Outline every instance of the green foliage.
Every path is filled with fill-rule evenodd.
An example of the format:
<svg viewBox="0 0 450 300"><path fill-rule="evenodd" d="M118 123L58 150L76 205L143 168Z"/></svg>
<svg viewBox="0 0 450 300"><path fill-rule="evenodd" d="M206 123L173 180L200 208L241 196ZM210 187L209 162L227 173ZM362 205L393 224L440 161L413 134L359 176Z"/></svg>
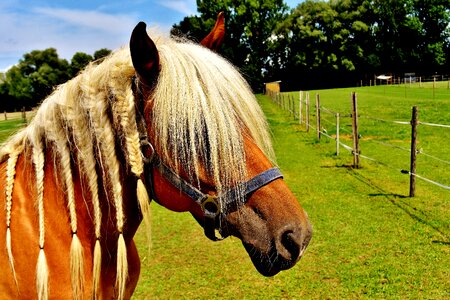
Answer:
<svg viewBox="0 0 450 300"><path fill-rule="evenodd" d="M112 51L111 50L106 48L102 48L94 52L94 60L97 60L102 59L107 56L110 55Z"/></svg>
<svg viewBox="0 0 450 300"><path fill-rule="evenodd" d="M390 1L380 0L369 1L365 0L351 0L317 1L307 0L298 5L284 22L279 25L276 31L278 41L281 49L289 49L285 52L284 63L275 75L278 79L290 78L297 74L301 76L320 77L329 88L331 82L337 85L353 83L356 78L361 78L367 74L416 72L430 74L448 72L450 47L450 0L444 0L395 0ZM306 85L311 87L315 84L307 81ZM342 78L348 78L347 82Z"/></svg>
<svg viewBox="0 0 450 300"><path fill-rule="evenodd" d="M261 91L263 82L282 80L284 89L327 88L338 86L350 86L362 78L372 78L373 74L388 73L399 75L406 72L428 75L433 74L447 74L450 67L450 0L334 0L328 1L306 0L288 13L286 4L282 0L246 1L227 0L223 1L197 0L199 15L186 17L172 28L171 35L187 37L200 42L214 25L218 12L223 11L226 17L226 34L221 53L239 68L255 91ZM44 50L36 50L26 54L17 65L6 72L0 82L0 109L8 109L35 106L47 96L55 86L74 76L91 60L100 60L112 51L101 48L92 55L80 52L76 53L69 62L59 58L54 48Z"/></svg>
<svg viewBox="0 0 450 300"><path fill-rule="evenodd" d="M72 77L76 76L80 71L84 69L86 65L88 65L94 58L90 55L82 52L78 52L73 55L73 56L71 60L70 68L70 72L71 76Z"/></svg>
<svg viewBox="0 0 450 300"><path fill-rule="evenodd" d="M216 19L218 12L224 12L226 20L226 35L223 47L221 53L241 69L246 76L253 88L258 90L262 88L261 82L263 81L263 70L268 70L271 59L272 53L269 46L271 35L277 24L284 18L287 8L282 0L246 1L234 1L230 0L222 1L197 1L198 10L201 16L186 17L178 24L173 25L172 35L181 35L190 37L197 41L201 41L212 28Z"/></svg>
<svg viewBox="0 0 450 300"><path fill-rule="evenodd" d="M94 57L88 54L81 52L75 53L71 60L70 64L64 59L60 59L55 48L49 48L44 50L34 50L29 53L24 54L19 63L11 68L4 74L0 78L0 110L6 110L10 111L19 110L23 107L29 109L38 105L44 98L50 94L54 87L77 75L88 63L95 59L98 60L112 52L104 48L99 50L94 53Z"/></svg>

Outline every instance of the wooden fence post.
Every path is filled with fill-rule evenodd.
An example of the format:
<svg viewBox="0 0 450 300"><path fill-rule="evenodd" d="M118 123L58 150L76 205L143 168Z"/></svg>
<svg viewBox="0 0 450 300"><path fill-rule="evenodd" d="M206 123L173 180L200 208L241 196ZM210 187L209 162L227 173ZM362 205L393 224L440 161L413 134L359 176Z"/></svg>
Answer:
<svg viewBox="0 0 450 300"><path fill-rule="evenodd" d="M357 96L355 92L352 92L351 96L352 104L352 122L353 144L353 167L355 168L359 168L359 152L360 154L359 146L359 142L358 123L358 119L357 100Z"/></svg>
<svg viewBox="0 0 450 300"><path fill-rule="evenodd" d="M336 156L339 156L340 132L340 114L338 113L336 113Z"/></svg>
<svg viewBox="0 0 450 300"><path fill-rule="evenodd" d="M435 95L436 81L436 77L433 77L433 101L435 99Z"/></svg>
<svg viewBox="0 0 450 300"><path fill-rule="evenodd" d="M292 99L292 111L294 112L294 121L297 118L299 117L295 114L296 113L295 108L296 110L297 106L295 102L295 94L293 94L291 95Z"/></svg>
<svg viewBox="0 0 450 300"><path fill-rule="evenodd" d="M284 93L283 95L283 106L284 110L288 110L287 107L286 99L286 95Z"/></svg>
<svg viewBox="0 0 450 300"><path fill-rule="evenodd" d="M411 133L412 131L411 138L411 152L410 173L410 187L409 196L414 198L415 194L415 188L416 176L415 178L416 171L416 167L417 145L417 136L418 114L418 110L417 106L413 106L412 110L411 129L412 127Z"/></svg>
<svg viewBox="0 0 450 300"><path fill-rule="evenodd" d="M26 123L26 111L24 106L22 109L22 118Z"/></svg>
<svg viewBox="0 0 450 300"><path fill-rule="evenodd" d="M317 140L320 141L321 136L320 127L321 129L320 118L320 97L318 93L316 95L316 124Z"/></svg>
<svg viewBox="0 0 450 300"><path fill-rule="evenodd" d="M299 124L302 124L302 107L303 95L303 91L300 91L299 94Z"/></svg>
<svg viewBox="0 0 450 300"><path fill-rule="evenodd" d="M4 114L4 120L7 120L7 113L5 109Z"/></svg>
<svg viewBox="0 0 450 300"><path fill-rule="evenodd" d="M307 92L306 97L306 106L305 110L306 116L306 131L309 132L310 115L309 110L309 92Z"/></svg>
<svg viewBox="0 0 450 300"><path fill-rule="evenodd" d="M296 106L295 95L293 94L291 95L292 103L292 108L293 112L294 120L297 118L296 113Z"/></svg>

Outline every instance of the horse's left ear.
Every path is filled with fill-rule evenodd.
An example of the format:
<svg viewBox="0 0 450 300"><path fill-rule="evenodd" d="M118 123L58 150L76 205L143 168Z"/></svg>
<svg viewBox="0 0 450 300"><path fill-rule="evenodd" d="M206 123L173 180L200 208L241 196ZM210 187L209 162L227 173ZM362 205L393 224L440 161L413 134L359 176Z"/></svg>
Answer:
<svg viewBox="0 0 450 300"><path fill-rule="evenodd" d="M137 24L132 33L130 41L130 49L132 61L133 65L141 80L146 84L151 85L155 80L159 73L159 55L155 44L148 35L146 29L146 25L143 21Z"/></svg>
<svg viewBox="0 0 450 300"><path fill-rule="evenodd" d="M224 39L225 31L224 17L224 13L220 12L218 15L215 25L211 32L202 40L200 44L212 50L217 52L220 48Z"/></svg>

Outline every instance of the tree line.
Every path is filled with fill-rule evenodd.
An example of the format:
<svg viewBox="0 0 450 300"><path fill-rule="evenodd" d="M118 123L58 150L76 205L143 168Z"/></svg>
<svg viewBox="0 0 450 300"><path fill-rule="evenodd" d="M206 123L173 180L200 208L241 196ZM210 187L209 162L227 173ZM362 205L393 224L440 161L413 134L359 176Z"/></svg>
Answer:
<svg viewBox="0 0 450 300"><path fill-rule="evenodd" d="M373 79L374 74L390 74L401 76L405 73L415 73L419 75L448 75L450 68L450 0L331 0L327 1L307 0L290 10L283 0L197 0L198 15L186 17L172 27L171 35L201 42L214 25L218 12L223 11L226 17L226 36L220 53L237 66L256 92L261 92L264 82L282 80L284 89L302 89L325 88L354 85L361 79ZM92 56L81 52L76 53L70 62L59 58L56 49L50 48L42 51L36 50L24 55L18 64L0 76L0 111L35 106L50 93L53 87L73 77L89 62L109 54L110 50L101 49Z"/></svg>
<svg viewBox="0 0 450 300"><path fill-rule="evenodd" d="M29 53L24 54L22 59L5 73L0 75L0 111L15 111L23 108L30 109L38 105L44 98L50 94L54 87L74 77L90 62L95 60L99 60L111 53L111 50L104 48L98 50L92 55L81 52L75 53L69 62L65 59L59 58L56 48L49 48L44 50L34 50Z"/></svg>
<svg viewBox="0 0 450 300"><path fill-rule="evenodd" d="M222 54L236 64L247 77L256 91L261 91L263 81L282 80L285 88L296 89L325 88L354 85L360 79L373 79L374 74L395 74L400 76L407 72L425 75L448 74L450 67L450 0L340 0L318 1L308 0L301 3L294 9L289 11L283 0L249 0L245 1L227 0L221 1L197 0L199 16L186 17L180 23L173 26L172 34L191 37L198 40L211 28L218 11L225 11L227 33Z"/></svg>

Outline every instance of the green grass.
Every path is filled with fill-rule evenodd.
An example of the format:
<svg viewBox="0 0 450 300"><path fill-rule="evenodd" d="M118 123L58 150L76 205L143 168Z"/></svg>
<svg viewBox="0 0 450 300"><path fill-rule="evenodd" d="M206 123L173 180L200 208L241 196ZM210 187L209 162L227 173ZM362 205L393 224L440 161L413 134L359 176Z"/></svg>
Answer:
<svg viewBox="0 0 450 300"><path fill-rule="evenodd" d="M318 143L313 132L306 133L304 127L264 96L257 96L267 116L273 133L278 162L287 182L307 212L314 227L314 236L306 253L298 265L271 278L265 278L257 273L239 240L232 237L216 244L204 237L202 229L189 214L171 212L153 203L153 230L152 249L148 251L144 230L139 230L136 239L142 262L140 279L133 299L379 299L448 299L450 294L450 213L449 192L418 180L417 198L404 197L408 192L408 177L390 168L362 160L362 169L355 170L348 167L352 161L351 155L341 148L341 156L335 156L335 142L325 139ZM361 115L373 115L382 119L409 120L411 105L419 105L421 119L428 122L450 123L450 96L432 100L410 95L406 99L400 95L384 93L383 87L357 88ZM363 137L370 137L407 147L410 128L366 120L360 123ZM450 140L446 129L435 129L428 131L419 126L419 141L421 146L432 154L448 160ZM402 154L391 154L392 149L366 140L361 144L363 153L400 168L409 167ZM322 106L343 112L350 111L350 92L354 89L320 90ZM450 167L437 165L419 165L418 171L449 184ZM329 133L334 133L330 126Z"/></svg>
<svg viewBox="0 0 450 300"><path fill-rule="evenodd" d="M0 121L0 142L4 141L5 140L21 128L26 125L25 121L21 119L14 119L10 120L4 120Z"/></svg>
<svg viewBox="0 0 450 300"><path fill-rule="evenodd" d="M403 197L408 194L408 177L376 164L364 161L361 169L355 170L348 167L353 159L344 149L339 157L334 156L335 143L328 141L316 142L314 133L307 134L287 112L283 111L264 96L258 96L271 125L278 162L287 182L309 214L314 227L314 237L306 254L297 266L272 278L264 278L257 273L239 241L233 238L220 243L209 242L204 236L201 229L189 214L172 213L153 203L153 248L148 255L143 234L139 232L137 240L143 260L142 273L134 299L198 298L257 299L361 299L445 299L450 297L450 259L449 192L419 181L416 198ZM391 113L379 114L385 110L379 102L395 105L375 93L378 88L366 88L366 94L375 96L372 103L364 103L364 89L358 90L361 106L368 108L359 112L375 113L378 118L408 119L412 103L407 100L395 100L405 111L402 115L396 116L400 109L391 108ZM334 109L349 109L349 90L320 91L324 106ZM373 127L370 134L386 136L386 140L391 141L390 133L395 133L402 142L408 138L408 129L392 130L389 125L385 125L381 134ZM446 152L449 144L448 139L430 136L440 142L435 147L437 155ZM449 115L448 100L442 99L438 106L444 106L441 113ZM434 122L440 116L436 111L427 121ZM448 169L443 171L442 177L450 178ZM389 149L379 155L380 159L387 155Z"/></svg>

